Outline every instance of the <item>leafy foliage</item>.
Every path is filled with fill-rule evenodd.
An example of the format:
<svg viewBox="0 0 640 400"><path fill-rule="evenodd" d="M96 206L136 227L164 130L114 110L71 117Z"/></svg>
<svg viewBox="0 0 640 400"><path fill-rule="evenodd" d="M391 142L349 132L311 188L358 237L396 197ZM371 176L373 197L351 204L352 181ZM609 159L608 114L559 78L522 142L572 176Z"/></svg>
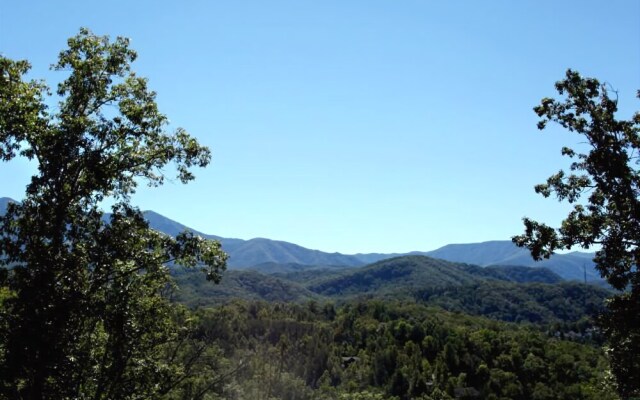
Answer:
<svg viewBox="0 0 640 400"><path fill-rule="evenodd" d="M404 256L378 262L362 268L348 270L341 274L329 275L326 279L315 282L308 288L317 293L332 296L360 295L370 293L382 294L395 292L398 287L406 293L425 287L457 285L481 281L487 277L481 267L453 263L421 256Z"/></svg>
<svg viewBox="0 0 640 400"><path fill-rule="evenodd" d="M535 268L519 266L509 266L503 265L501 266L493 266L485 267L484 271L488 273L492 273L495 277L502 280L506 280L523 283L533 282L546 283L558 283L564 280L559 275L546 268Z"/></svg>
<svg viewBox="0 0 640 400"><path fill-rule="evenodd" d="M185 184L193 179L192 167L204 167L210 162L210 152L179 127L174 133L166 133L167 118L158 111L154 92L147 89L147 81L131 72L130 65L137 57L125 38L110 41L85 29L68 41L68 49L62 51L53 69L69 73L55 90L60 102L52 111L47 106L49 90L43 82L22 80L30 64L0 57L0 158L8 162L19 155L35 162L39 170L31 179L22 202L9 204L0 224L0 259L3 265L12 265L11 271L3 270L0 283L3 293L0 326L0 393L9 398L152 398L170 390L189 370L166 354L178 354L186 339L184 311L168 302L163 294L171 284L167 262L204 269L209 279L217 281L227 259L219 245L184 232L175 238L151 230L139 210L130 205L129 198L141 181L155 187L164 183L166 166L175 166L177 179ZM110 219L106 222L98 205L108 197L114 202Z"/></svg>
<svg viewBox="0 0 640 400"><path fill-rule="evenodd" d="M285 302L303 302L314 299L318 299L321 297L297 283L252 271L227 270L222 275L222 282L218 285L211 285L201 279L201 276L194 271L179 271L173 271L173 277L178 287L174 294L174 300L190 307L201 307L212 306L237 299Z"/></svg>
<svg viewBox="0 0 640 400"><path fill-rule="evenodd" d="M541 119L538 124L539 129L544 129L549 122L554 122L571 132L575 132L584 137L588 144L588 152L583 153L567 147L562 149L562 154L574 160L568 173L562 170L548 178L545 184L536 185L535 191L546 197L555 195L559 201L566 201L573 204L573 209L558 229L524 218L525 234L512 238L518 245L528 247L535 259L548 258L556 249L570 249L574 246L589 248L595 245L601 246L594 257L597 269L612 287L620 291L609 303L609 315L601 320L603 328L610 341L611 368L618 382L618 389L623 396L640 396L640 333L640 171L637 167L640 148L640 113L636 113L630 120L617 119L618 105L607 86L592 78L584 78L576 72L568 70L564 79L556 83L556 89L563 99L544 98L534 110Z"/></svg>
<svg viewBox="0 0 640 400"><path fill-rule="evenodd" d="M483 316L495 319L512 322L525 322L539 324L549 324L559 322L577 322L583 320L588 323L585 328L593 326L588 319L598 316L604 309L604 301L612 292L595 286L569 282L551 285L539 283L517 284L506 282L494 281L476 284L419 290L416 294L417 299L431 305L436 305L448 310Z"/></svg>
<svg viewBox="0 0 640 400"><path fill-rule="evenodd" d="M200 334L208 337L220 348L230 364L243 366L220 386L218 394L226 399L441 399L464 398L524 399L539 398L584 399L615 399L607 387L603 374L606 362L602 351L596 347L549 337L531 328L450 313L420 305L375 301L348 303L342 306L312 302L303 305L238 302L197 312Z"/></svg>

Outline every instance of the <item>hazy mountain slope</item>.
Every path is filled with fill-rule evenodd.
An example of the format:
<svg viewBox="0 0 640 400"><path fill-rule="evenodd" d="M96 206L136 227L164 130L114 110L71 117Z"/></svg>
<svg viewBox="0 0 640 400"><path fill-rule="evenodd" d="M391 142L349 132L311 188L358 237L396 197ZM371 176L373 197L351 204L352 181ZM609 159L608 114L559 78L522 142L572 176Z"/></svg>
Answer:
<svg viewBox="0 0 640 400"><path fill-rule="evenodd" d="M485 316L489 318L515 322L522 321L535 323L576 322L587 316L592 316L603 310L605 299L610 295L610 291L596 286L564 281L556 274L543 268L512 266L493 266L484 268L467 264L453 263L422 256L406 256L378 262L368 266L338 272L317 270L304 271L283 275L302 283L307 279L306 288L316 293L336 299L344 299L363 296L377 298L414 300L453 311Z"/></svg>
<svg viewBox="0 0 640 400"><path fill-rule="evenodd" d="M277 302L305 302L311 300L323 300L328 297L339 302L353 298L362 297L392 300L402 299L438 306L451 311L480 315L499 320L537 323L576 322L601 310L610 291L590 285L573 282L547 283L521 283L537 279L556 281L560 279L555 273L539 268L496 266L484 268L467 264L452 263L422 256L405 256L351 269L304 269L283 274L265 275L253 270L243 271L236 270L226 271L220 286L205 281L200 273L192 271L175 270L174 275L180 288L175 299L190 306L209 306L238 299Z"/></svg>
<svg viewBox="0 0 640 400"><path fill-rule="evenodd" d="M236 248L244 243L246 241L239 239L234 239L224 238L214 235L207 234L197 231L153 211L150 210L142 212L149 223L150 227L158 231L174 236L186 230L188 230L204 238L212 240L219 240L222 244L226 252L231 252Z"/></svg>
<svg viewBox="0 0 640 400"><path fill-rule="evenodd" d="M582 258L593 259L594 255L594 253L584 252L574 251L567 254L569 255Z"/></svg>
<svg viewBox="0 0 640 400"><path fill-rule="evenodd" d="M587 279L592 282L601 280L591 261L592 254L578 252L554 255L551 259L535 263L526 249L519 248L509 241L490 241L490 242L466 244L451 244L430 252L412 252L407 254L416 255L424 255L449 261L474 264L482 266L493 265L518 265L548 268L565 279L584 280L583 267L586 267ZM192 230L195 233L209 239L220 240L224 250L230 255L229 264L231 268L244 268L266 263L307 265L311 266L326 265L354 267L385 259L392 258L403 254L390 254L376 253L349 255L312 250L291 243L260 238L248 240L224 238ZM152 228L174 236L189 227L152 211L145 211L144 214ZM0 198L0 213L3 213L11 199Z"/></svg>
<svg viewBox="0 0 640 400"><path fill-rule="evenodd" d="M246 241L239 246L229 251L231 258L230 264L234 266L252 266L266 262L289 263L312 265L336 265L353 266L362 265L363 263L355 257L338 253L327 253L316 250L312 250L291 243L260 238L257 238Z"/></svg>
<svg viewBox="0 0 640 400"><path fill-rule="evenodd" d="M188 229L205 238L219 240L223 248L230 256L228 263L230 267L249 267L269 262L276 263L292 263L304 265L334 265L355 266L365 264L356 257L337 253L327 253L302 247L291 243L261 238L247 240L222 238L218 236L205 234L191 229L177 222L152 211L145 211L144 213L152 228L174 236L183 230Z"/></svg>
<svg viewBox="0 0 640 400"><path fill-rule="evenodd" d="M473 264L481 266L496 265L517 265L547 268L565 279L582 281L584 277L583 267L586 267L588 281L593 282L601 281L599 274L595 269L591 260L592 254L578 252L554 255L551 259L539 262L534 262L526 249L519 248L509 241L489 241L489 242L465 244L451 244L429 252L411 252L410 255L423 255L448 261ZM309 265L359 266L376 261L393 258L399 254L390 254L376 253L349 255L311 250L291 243L260 238L248 240L222 238L214 235L209 235L193 231L206 238L220 240L224 249L230 254L229 267L234 268L244 268L266 263ZM145 216L149 221L152 228L174 235L188 228L181 224L152 211L146 211Z"/></svg>
<svg viewBox="0 0 640 400"><path fill-rule="evenodd" d="M217 239L218 238L211 235L207 235L203 233L189 228L175 221L161 215L153 211L148 210L143 212L144 217L148 221L151 228L169 235L174 236L186 230L189 230L201 236L213 239Z"/></svg>
<svg viewBox="0 0 640 400"><path fill-rule="evenodd" d="M494 264L502 264L511 259L529 255L526 249L519 248L509 241L486 241L488 242L465 244L449 244L435 250L427 252L428 257L438 258L457 262L470 263L482 266ZM512 265L521 265L518 263L509 263Z"/></svg>
<svg viewBox="0 0 640 400"><path fill-rule="evenodd" d="M538 266L546 268L554 272L568 280L576 280L582 282L586 273L586 278L588 282L601 282L603 280L599 272L595 269L595 265L592 259L573 255L563 254L552 256L551 259L542 261L538 263L532 261L528 264L518 263L519 265L532 266L536 267Z"/></svg>
<svg viewBox="0 0 640 400"><path fill-rule="evenodd" d="M369 264L377 262L386 259L404 256L410 253L358 253L353 255L365 264Z"/></svg>
<svg viewBox="0 0 640 400"><path fill-rule="evenodd" d="M463 244L451 244L426 253L430 257L443 259L448 261L470 263L482 266L495 265L516 265L547 268L565 279L582 281L584 277L583 267L585 267L588 281L596 281L601 280L600 275L595 269L589 253L580 253L556 254L548 260L536 262L531 258L528 250L518 247L510 241L490 241L481 243Z"/></svg>
<svg viewBox="0 0 640 400"><path fill-rule="evenodd" d="M376 290L386 286L391 287L395 291L408 293L408 287L416 288L457 286L463 283L473 282L498 281L517 283L556 283L564 281L561 277L545 268L538 268L514 266L494 266L483 268L474 265L453 263L421 256L404 256L389 260L385 260L363 267L346 268L332 267L327 268L319 267L307 268L294 264L292 270L288 264L284 265L270 263L263 273L268 270L275 271L272 275L279 278L301 284L313 291L318 291L322 293L333 290L332 285L337 282L339 287L354 283L358 283L354 287L347 290L350 294L360 294L372 291L372 287Z"/></svg>

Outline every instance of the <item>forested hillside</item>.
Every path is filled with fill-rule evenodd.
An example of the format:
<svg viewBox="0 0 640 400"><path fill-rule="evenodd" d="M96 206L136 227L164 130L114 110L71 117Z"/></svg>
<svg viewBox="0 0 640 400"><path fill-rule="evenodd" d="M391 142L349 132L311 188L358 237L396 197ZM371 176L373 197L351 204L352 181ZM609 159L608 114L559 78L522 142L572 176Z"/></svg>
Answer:
<svg viewBox="0 0 640 400"><path fill-rule="evenodd" d="M564 323L572 324L567 330L580 330L582 334L592 327L592 323L584 323L603 310L605 299L610 295L610 291L593 285L564 281L551 271L539 268L498 266L483 268L471 265L447 262L422 256L407 256L378 262L365 267L346 269L320 267L285 273L263 274L253 270L243 271L230 270L225 272L220 285L210 285L200 280L197 273L180 270L173 271L179 288L174 295L176 300L190 306L213 306L238 299L304 303L311 300L320 302L329 301L343 303L360 299L386 299L412 301L440 307L447 310L512 322L525 322L546 325ZM272 270L281 270L275 265L269 265ZM575 324L583 321L578 329Z"/></svg>
<svg viewBox="0 0 640 400"><path fill-rule="evenodd" d="M218 369L213 377L193 381L182 389L183 396L209 384L224 399L426 399L616 399L603 383L606 363L602 350L594 346L556 338L533 328L472 317L415 304L372 300L338 305L310 302L303 305L238 301L222 306L197 311L197 326L195 337L218 354Z"/></svg>

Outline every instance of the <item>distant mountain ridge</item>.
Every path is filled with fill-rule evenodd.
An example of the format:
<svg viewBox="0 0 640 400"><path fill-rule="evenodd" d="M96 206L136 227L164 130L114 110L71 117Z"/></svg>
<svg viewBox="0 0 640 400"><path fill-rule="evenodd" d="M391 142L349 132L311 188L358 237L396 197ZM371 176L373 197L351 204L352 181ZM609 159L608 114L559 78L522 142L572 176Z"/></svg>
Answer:
<svg viewBox="0 0 640 400"><path fill-rule="evenodd" d="M450 244L425 254L429 256L456 262L470 263L482 266L499 265L515 265L547 268L568 280L583 280L586 271L587 281L597 281L601 279L592 260L594 255L590 253L576 252L564 254L555 254L550 259L537 262L533 260L528 250L517 246L510 241L488 241L488 242L465 244Z"/></svg>
<svg viewBox="0 0 640 400"><path fill-rule="evenodd" d="M586 271L586 278L590 281L597 281L601 280L592 260L593 254L577 252L553 255L551 259L536 263L526 249L518 248L509 240L466 244L451 244L432 251L388 254L380 253L352 254L331 253L309 249L289 242L258 238L247 240L227 238L199 232L153 211L144 211L144 215L152 228L173 236L185 230L189 230L208 239L219 240L226 252L230 255L229 264L230 268L246 269L250 267L259 271L261 263L265 268L285 270L300 270L304 267L291 267L295 264L299 266L331 266L356 267L395 257L409 255L422 255L453 262L472 264L481 266L500 265L517 265L547 268L568 280L583 280ZM4 213L8 204L14 200L0 197L0 214ZM289 264L289 267L275 267L274 264Z"/></svg>
<svg viewBox="0 0 640 400"><path fill-rule="evenodd" d="M273 269L273 264L292 264L314 266L335 266L356 267L395 257L411 255L421 255L448 261L483 266L499 265L541 267L546 267L565 279L583 281L586 269L587 281L601 281L599 274L595 269L591 254L578 252L554 255L549 260L535 262L526 249L520 248L508 240L466 244L451 244L432 251L388 254L380 253L354 254L329 253L305 248L292 243L261 238L247 240L223 238L194 231L204 237L221 241L223 249L230 254L229 264L230 268L243 268L256 267L261 264L270 263L269 269ZM151 211L146 211L145 215L149 221L152 228L174 235L187 227Z"/></svg>
<svg viewBox="0 0 640 400"><path fill-rule="evenodd" d="M207 239L219 240L226 252L230 255L229 262L230 267L244 268L266 263L316 265L360 266L366 264L356 257L339 253L328 253L317 250L313 250L288 242L259 238L247 240L225 238L196 231L181 224L152 211L145 211L144 214L150 225L154 229L173 236L186 229Z"/></svg>

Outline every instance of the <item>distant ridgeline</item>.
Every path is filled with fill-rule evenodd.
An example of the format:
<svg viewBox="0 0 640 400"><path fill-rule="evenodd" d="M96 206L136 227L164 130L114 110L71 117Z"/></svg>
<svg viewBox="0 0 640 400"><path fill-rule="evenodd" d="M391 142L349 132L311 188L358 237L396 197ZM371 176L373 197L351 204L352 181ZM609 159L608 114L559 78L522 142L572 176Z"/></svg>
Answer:
<svg viewBox="0 0 640 400"><path fill-rule="evenodd" d="M269 269L293 266L297 269L304 269L304 266L314 266L351 267L362 266L382 260L405 255L422 255L449 261L485 266L498 265L544 267L556 273L564 279L584 281L585 273L588 282L601 281L599 274L594 267L592 253L575 252L567 254L558 254L545 261L535 262L526 249L519 248L510 241L493 241L470 244L453 244L428 252L395 253L391 254L376 253L348 255L339 253L328 253L316 250L311 250L291 243L261 238L246 240L224 238L195 231L179 223L152 211L146 211L145 216L153 228L173 236L185 229L189 229L206 238L220 240L226 252L230 254L229 267L239 269L247 269L251 268L261 271L265 268Z"/></svg>
<svg viewBox="0 0 640 400"><path fill-rule="evenodd" d="M191 306L216 304L234 299L296 302L384 297L394 299L409 299L439 306L448 310L464 312L509 321L547 322L558 321L576 321L585 315L591 315L600 310L609 292L604 288L583 284L585 266L589 283L602 283L593 269L593 264L588 253L576 253L557 255L550 260L535 265L526 250L518 248L508 241L448 245L430 252L415 252L408 255L384 254L364 254L348 255L310 250L291 243L266 239L241 240L224 238L193 231L206 238L220 240L230 256L230 270L225 273L221 285L213 285L201 279L200 275L177 268L173 273L180 287L176 299ZM152 228L173 236L189 228L152 211L145 211L145 215ZM11 199L0 197L0 212L4 213Z"/></svg>
<svg viewBox="0 0 640 400"><path fill-rule="evenodd" d="M206 238L218 240L222 243L224 250L230 255L229 266L233 269L253 269L264 273L301 271L307 269L315 269L320 266L332 269L337 269L362 266L382 260L405 255L422 255L449 261L477 265L483 267L497 265L545 267L564 279L594 282L602 282L592 260L594 254L577 252L555 255L548 260L537 262L533 260L526 249L519 248L509 241L493 241L470 244L451 244L433 251L389 254L376 253L348 255L339 253L329 253L305 248L292 243L261 238L246 240L225 238L195 231L179 223L152 211L145 211L144 214L152 228L173 236L186 229ZM14 200L0 197L0 215L5 213L7 205Z"/></svg>

